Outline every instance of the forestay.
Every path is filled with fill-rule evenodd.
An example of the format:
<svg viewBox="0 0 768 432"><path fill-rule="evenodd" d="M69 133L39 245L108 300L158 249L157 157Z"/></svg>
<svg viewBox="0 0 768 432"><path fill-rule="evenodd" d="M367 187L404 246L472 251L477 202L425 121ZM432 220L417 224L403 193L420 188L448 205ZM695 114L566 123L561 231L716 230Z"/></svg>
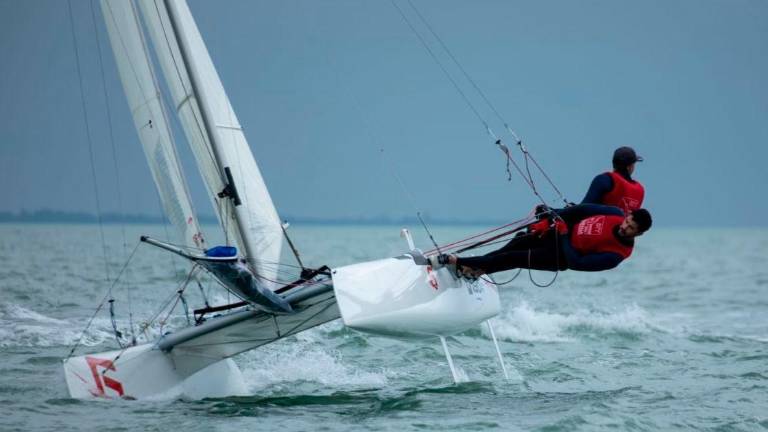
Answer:
<svg viewBox="0 0 768 432"><path fill-rule="evenodd" d="M178 231L184 245L190 247L205 248L204 240L188 192L161 100L161 96L148 54L148 50L141 31L136 10L132 2L120 0L101 0L102 10L115 59L137 132L141 142L166 215Z"/></svg>
<svg viewBox="0 0 768 432"><path fill-rule="evenodd" d="M282 232L281 223L240 125L185 1L140 0L140 7L184 131L192 149L229 243L236 241L252 269L265 281L275 280L282 244ZM242 205L236 207L231 199L216 196L227 186L224 168L229 168ZM174 20L170 20L167 4L172 9ZM194 85L189 73L194 73ZM187 56L182 56L181 46Z"/></svg>

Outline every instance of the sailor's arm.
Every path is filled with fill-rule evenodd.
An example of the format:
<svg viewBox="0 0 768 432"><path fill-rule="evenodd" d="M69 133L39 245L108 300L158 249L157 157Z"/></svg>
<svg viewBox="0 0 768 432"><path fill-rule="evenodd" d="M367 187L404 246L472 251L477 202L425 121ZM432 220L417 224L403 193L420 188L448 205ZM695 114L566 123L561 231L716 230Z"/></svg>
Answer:
<svg viewBox="0 0 768 432"><path fill-rule="evenodd" d="M613 187L613 181L610 175L605 173L596 176L591 183L587 192L581 203L582 204L602 204L604 195L609 192L610 192Z"/></svg>
<svg viewBox="0 0 768 432"><path fill-rule="evenodd" d="M581 204L560 209L552 209L558 216L564 220L569 227L578 222L589 217L597 215L611 215L624 216L623 212L617 207L595 204Z"/></svg>
<svg viewBox="0 0 768 432"><path fill-rule="evenodd" d="M623 261L623 257L617 253L609 252L586 254L583 255L574 250L569 240L563 236L563 250L565 254L569 269L581 271L599 271L611 269L617 266Z"/></svg>

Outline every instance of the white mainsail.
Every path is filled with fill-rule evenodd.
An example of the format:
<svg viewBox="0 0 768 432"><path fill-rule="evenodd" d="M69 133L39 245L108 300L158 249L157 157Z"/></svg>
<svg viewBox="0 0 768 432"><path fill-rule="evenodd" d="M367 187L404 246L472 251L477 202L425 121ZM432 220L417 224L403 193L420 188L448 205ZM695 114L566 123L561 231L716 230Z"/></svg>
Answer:
<svg viewBox="0 0 768 432"><path fill-rule="evenodd" d="M281 223L242 130L188 7L185 1L139 0L140 7L183 128L229 241L234 239L240 247L252 269L264 280L275 280L282 246L282 230ZM228 186L224 168L229 168L242 205L236 207L229 197L219 198L218 194Z"/></svg>
<svg viewBox="0 0 768 432"><path fill-rule="evenodd" d="M118 69L134 122L166 215L178 231L184 245L191 247L204 248L204 242L198 222L194 212L162 104L160 91L155 78L135 8L132 2L121 0L102 0L101 4L106 26Z"/></svg>

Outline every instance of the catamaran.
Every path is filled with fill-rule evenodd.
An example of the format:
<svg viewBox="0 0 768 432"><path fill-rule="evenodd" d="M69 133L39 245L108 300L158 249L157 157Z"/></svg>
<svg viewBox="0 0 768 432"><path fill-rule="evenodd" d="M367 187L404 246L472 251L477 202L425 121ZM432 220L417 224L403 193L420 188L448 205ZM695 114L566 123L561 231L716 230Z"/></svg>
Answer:
<svg viewBox="0 0 768 432"><path fill-rule="evenodd" d="M143 236L142 241L183 257L193 265L186 280L191 281L201 272L208 272L240 302L197 309L194 323L145 343L131 343L118 350L68 357L62 362L69 393L74 398L108 397L145 398L176 392L194 396L221 396L245 393L243 377L231 357L339 318L350 328L363 332L413 338L440 337L454 380L459 380L445 338L486 322L493 336L489 320L500 312L499 289L487 278L467 279L445 267L438 269L414 263L415 244L406 229L402 231L408 243L402 255L340 267L304 267L299 278L286 284L277 277L283 243L291 245L244 134L185 0L101 0L101 8L123 88L166 216L176 228L180 239L178 245ZM195 214L170 129L169 115L177 116L205 184L227 244L209 247ZM171 97L165 102L149 51L153 50ZM504 362L497 343L495 348L505 376Z"/></svg>

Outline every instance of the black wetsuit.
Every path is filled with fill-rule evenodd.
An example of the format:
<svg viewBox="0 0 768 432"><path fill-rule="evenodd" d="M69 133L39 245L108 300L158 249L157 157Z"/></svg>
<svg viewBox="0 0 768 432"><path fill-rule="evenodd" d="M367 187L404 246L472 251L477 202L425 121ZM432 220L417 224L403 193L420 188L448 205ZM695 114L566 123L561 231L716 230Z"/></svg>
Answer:
<svg viewBox="0 0 768 432"><path fill-rule="evenodd" d="M479 257L459 257L456 264L474 269L480 269L487 273L491 273L518 268L526 268L553 271L569 269L584 271L600 271L616 267L624 258L619 254L612 252L595 253L582 255L573 249L568 234L564 235L557 234L554 229L550 229L543 235L527 233L513 239L500 249ZM554 210L565 222L570 232L577 223L589 217L599 215L614 215L623 216L623 212L616 207L590 204L582 204L562 209ZM626 239L616 236L620 241L630 247L633 243L633 239Z"/></svg>

